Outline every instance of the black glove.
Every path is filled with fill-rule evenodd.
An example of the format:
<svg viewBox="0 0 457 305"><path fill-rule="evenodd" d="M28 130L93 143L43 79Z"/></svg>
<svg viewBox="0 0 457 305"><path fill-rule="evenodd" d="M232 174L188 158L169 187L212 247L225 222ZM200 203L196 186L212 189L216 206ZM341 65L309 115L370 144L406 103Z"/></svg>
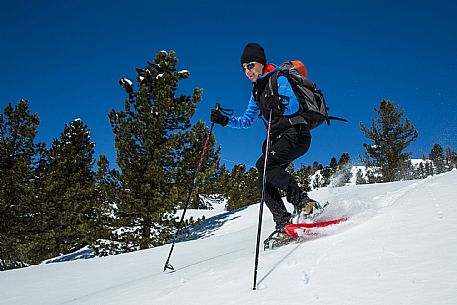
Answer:
<svg viewBox="0 0 457 305"><path fill-rule="evenodd" d="M285 108L284 104L282 103L282 99L276 96L271 96L266 99L266 105L271 111L272 109L273 116L279 116L284 114Z"/></svg>
<svg viewBox="0 0 457 305"><path fill-rule="evenodd" d="M228 124L229 118L229 117L221 113L221 111L217 109L212 109L211 112L210 118L211 122L222 125L224 127Z"/></svg>

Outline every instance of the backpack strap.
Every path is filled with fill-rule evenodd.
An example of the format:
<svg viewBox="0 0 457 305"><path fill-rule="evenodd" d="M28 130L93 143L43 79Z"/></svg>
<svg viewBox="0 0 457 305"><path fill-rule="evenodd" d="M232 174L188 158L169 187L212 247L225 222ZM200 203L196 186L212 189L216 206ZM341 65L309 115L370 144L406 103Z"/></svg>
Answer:
<svg viewBox="0 0 457 305"><path fill-rule="evenodd" d="M348 120L343 118L331 116L328 116L328 120L336 120L344 122L349 122Z"/></svg>
<svg viewBox="0 0 457 305"><path fill-rule="evenodd" d="M282 69L281 71L274 72L269 79L268 87L269 87L271 94L289 102L289 97L284 95L280 95L278 91L278 80L279 76L283 76L287 77L287 76Z"/></svg>

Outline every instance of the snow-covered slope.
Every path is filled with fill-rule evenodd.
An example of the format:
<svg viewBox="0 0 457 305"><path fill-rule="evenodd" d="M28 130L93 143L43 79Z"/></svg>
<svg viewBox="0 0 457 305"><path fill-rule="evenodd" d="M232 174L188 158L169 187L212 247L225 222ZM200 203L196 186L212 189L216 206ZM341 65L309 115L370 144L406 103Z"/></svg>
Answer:
<svg viewBox="0 0 457 305"><path fill-rule="evenodd" d="M322 189L311 194L314 199L332 201L323 218L349 216L350 220L345 223L320 230L322 236L270 251L261 251L259 263L258 290L252 291L253 271L258 205L233 212L222 213L207 220L190 232L187 240L176 245L171 261L177 271L171 273L162 271L170 245L124 255L37 266L0 273L0 303L9 305L108 304L167 304L204 304L242 305L277 304L323 304L327 305L356 304L395 304L404 305L457 304L457 170L449 173L428 178L424 180ZM264 217L263 236L269 234L273 228L271 216L266 208Z"/></svg>

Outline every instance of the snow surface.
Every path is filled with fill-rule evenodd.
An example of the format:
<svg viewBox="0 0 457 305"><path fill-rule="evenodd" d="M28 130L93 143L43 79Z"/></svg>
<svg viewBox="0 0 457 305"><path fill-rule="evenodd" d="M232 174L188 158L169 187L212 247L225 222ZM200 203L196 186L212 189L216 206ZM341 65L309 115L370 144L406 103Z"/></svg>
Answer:
<svg viewBox="0 0 457 305"><path fill-rule="evenodd" d="M219 201L217 200L211 200L211 198L205 198L199 197L203 200L204 204L209 209L187 209L184 220L190 220L191 218L194 220L205 218L206 219L219 215L226 212L225 208L227 204L227 200L225 199ZM180 220L184 209L178 209L175 215L177 218L177 220Z"/></svg>
<svg viewBox="0 0 457 305"><path fill-rule="evenodd" d="M130 79L123 77L122 80L126 83L131 86L133 85L133 83Z"/></svg>
<svg viewBox="0 0 457 305"><path fill-rule="evenodd" d="M349 216L350 220L344 223L319 230L319 237L314 237L274 250L260 252L258 282L258 290L252 290L255 245L259 204L235 211L221 213L190 230L187 240L176 244L171 262L176 272L163 272L164 263L170 249L169 245L122 255L35 266L0 273L0 303L10 305L111 304L152 304L156 305L193 304L252 305L267 304L315 304L336 305L349 304L416 305L457 304L457 170L422 180L322 189L312 192L311 197L332 202L322 219ZM274 225L268 209L264 210L263 239L272 231Z"/></svg>

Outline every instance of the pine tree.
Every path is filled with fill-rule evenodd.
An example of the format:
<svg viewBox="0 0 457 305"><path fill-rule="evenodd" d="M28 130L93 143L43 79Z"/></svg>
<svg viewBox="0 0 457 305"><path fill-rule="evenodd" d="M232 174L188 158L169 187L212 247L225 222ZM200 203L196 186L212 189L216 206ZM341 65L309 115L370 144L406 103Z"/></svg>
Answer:
<svg viewBox="0 0 457 305"><path fill-rule="evenodd" d="M367 182L362 171L363 170L359 168L357 171L356 176L356 183L357 185L362 184L367 184Z"/></svg>
<svg viewBox="0 0 457 305"><path fill-rule="evenodd" d="M314 176L314 178L312 182L313 189L317 189L323 186L324 186L322 182L322 176L318 173L317 172Z"/></svg>
<svg viewBox="0 0 457 305"><path fill-rule="evenodd" d="M426 178L426 174L425 167L423 162L420 162L416 170L417 173L416 176L418 179L422 179Z"/></svg>
<svg viewBox="0 0 457 305"><path fill-rule="evenodd" d="M333 176L332 181L332 186L339 187L339 186L343 186L347 183L349 183L352 176L351 169L352 171L352 162L350 157L348 153L343 153L337 163L336 171Z"/></svg>
<svg viewBox="0 0 457 305"><path fill-rule="evenodd" d="M291 176L296 177L297 175L296 170L295 172L295 167L293 162L289 163L289 164L287 168L287 170Z"/></svg>
<svg viewBox="0 0 457 305"><path fill-rule="evenodd" d="M399 106L395 106L390 100L382 100L379 109L374 108L379 117L372 120L372 126L369 128L362 123L360 125L361 130L366 137L373 142L370 144L363 144L366 151L363 158L361 157L363 163L377 173L381 174L379 178L383 182L399 180L402 178L402 170L411 153L403 152L411 143L417 139L418 133L410 121L406 116L404 124L402 120L404 113L399 110Z"/></svg>
<svg viewBox="0 0 457 305"><path fill-rule="evenodd" d="M244 206L244 201L242 197L243 193L244 183L245 167L244 163L239 165L235 165L232 170L231 174L230 185L229 189L227 193L228 200L226 209L230 211L230 210L234 210L240 208Z"/></svg>
<svg viewBox="0 0 457 305"><path fill-rule="evenodd" d="M313 173L311 167L306 165L302 164L297 172L297 181L299 184L302 190L307 192L311 190L311 177Z"/></svg>
<svg viewBox="0 0 457 305"><path fill-rule="evenodd" d="M46 164L41 167L41 179L37 182L39 189L37 195L41 212L39 218L42 225L40 229L40 240L36 250L43 259L72 252L85 246L93 244L100 237L99 218L100 213L97 198L93 168L95 162L94 155L95 143L91 141L89 128L81 119L77 119L65 126L59 138L54 139L52 146L46 153Z"/></svg>
<svg viewBox="0 0 457 305"><path fill-rule="evenodd" d="M322 170L323 169L323 165L319 163L316 161L314 161L312 165L312 167L313 173L314 173L319 170Z"/></svg>
<svg viewBox="0 0 457 305"><path fill-rule="evenodd" d="M332 174L336 173L338 169L338 162L336 158L334 157L332 157L329 165L330 171L331 169Z"/></svg>
<svg viewBox="0 0 457 305"><path fill-rule="evenodd" d="M185 133L191 126L190 118L195 114L197 104L201 99L202 89L194 89L192 96L182 95L177 95L178 82L189 77L189 71L176 71L177 59L173 50L169 53L162 51L157 53L153 63L149 61L144 69L137 69L136 86L126 78L121 78L120 84L129 96L125 101L125 109L121 111L112 110L109 116L115 138L117 157L117 163L121 171L119 178L122 189L119 200L118 209L119 225L124 228L120 237L125 243L125 250L143 249L153 246L159 245L168 240L176 227L176 223L173 215L177 204L182 198L177 179L180 174L181 156L182 151L186 146L185 142L188 138Z"/></svg>
<svg viewBox="0 0 457 305"><path fill-rule="evenodd" d="M37 212L34 202L33 190L34 166L40 146L34 142L40 122L38 115L31 113L27 101L21 100L14 106L10 103L4 108L4 114L0 114L0 270L4 270L24 266L30 263L38 262L29 248L35 225L35 216Z"/></svg>
<svg viewBox="0 0 457 305"><path fill-rule="evenodd" d="M95 233L98 238L89 246L96 251L97 256L103 256L111 254L115 254L118 252L115 242L116 237L112 234L115 229L115 218L117 202L117 197L119 193L119 182L117 179L118 174L116 170L109 170L109 162L105 155L100 155L97 164L97 170L95 174L96 195L95 200L95 212L98 223Z"/></svg>
<svg viewBox="0 0 457 305"><path fill-rule="evenodd" d="M444 151L441 145L435 143L429 155L430 160L433 161L433 164L435 168L436 174L440 174L446 171L446 166L445 162Z"/></svg>
<svg viewBox="0 0 457 305"><path fill-rule="evenodd" d="M348 164L352 164L352 162L349 153L343 153L340 157L337 164L339 168L344 166Z"/></svg>
<svg viewBox="0 0 457 305"><path fill-rule="evenodd" d="M177 174L175 178L176 182L175 186L179 192L179 201L184 203L187 199L204 146L205 141L209 130L202 121L198 121L189 131L185 133L181 139L183 144L180 148L178 166L175 172ZM215 149L215 141L214 134L211 133L207 146L203 161L197 178L195 188L190 203L189 208L205 208L204 202L200 198L211 192L216 182L216 178L214 174L218 166L220 158L219 159L220 148Z"/></svg>
<svg viewBox="0 0 457 305"><path fill-rule="evenodd" d="M232 170L229 190L227 194L228 197L227 210L233 210L253 204L259 202L260 198L258 189L257 188L257 180L258 174L257 169L253 168L246 172L246 168L244 164L239 165L235 165Z"/></svg>
<svg viewBox="0 0 457 305"><path fill-rule="evenodd" d="M223 164L218 166L218 167L214 173L215 179L216 180L214 185L213 186L212 193L224 195L225 193L226 195L229 190L229 186L231 177L230 171L228 171L225 164Z"/></svg>
<svg viewBox="0 0 457 305"><path fill-rule="evenodd" d="M426 177L431 176L435 175L434 174L434 172L433 165L430 163L432 162L427 161L425 164L425 171Z"/></svg>
<svg viewBox="0 0 457 305"><path fill-rule="evenodd" d="M407 180L418 179L416 169L412 163L411 160L406 160L408 161L404 162L401 169L402 177L403 180Z"/></svg>
<svg viewBox="0 0 457 305"><path fill-rule="evenodd" d="M257 169L253 167L252 167L246 172L245 177L245 191L244 189L245 197L244 199L247 206L248 205L254 204L260 202L260 193L258 189L258 178L259 174Z"/></svg>
<svg viewBox="0 0 457 305"><path fill-rule="evenodd" d="M448 146L446 149L446 159L448 160L450 169L455 168L457 168L457 153L454 152L451 147Z"/></svg>
<svg viewBox="0 0 457 305"><path fill-rule="evenodd" d="M325 187L329 185L330 185L333 172L331 167L327 166L321 172L322 177L323 181L322 182L321 187Z"/></svg>
<svg viewBox="0 0 457 305"><path fill-rule="evenodd" d="M381 180L371 169L367 169L366 173L367 181L368 184L378 183L382 181Z"/></svg>

